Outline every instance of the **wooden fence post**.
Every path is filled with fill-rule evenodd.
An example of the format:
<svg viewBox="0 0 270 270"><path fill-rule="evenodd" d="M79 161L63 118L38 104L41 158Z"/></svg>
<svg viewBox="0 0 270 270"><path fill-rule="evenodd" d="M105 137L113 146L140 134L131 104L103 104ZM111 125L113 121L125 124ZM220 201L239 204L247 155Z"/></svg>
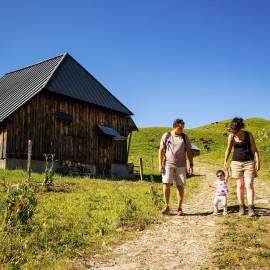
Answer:
<svg viewBox="0 0 270 270"><path fill-rule="evenodd" d="M151 157L151 171L153 174L154 169L154 165L153 154Z"/></svg>
<svg viewBox="0 0 270 270"><path fill-rule="evenodd" d="M139 159L140 169L140 178L142 182L143 180L143 162L142 158Z"/></svg>
<svg viewBox="0 0 270 270"><path fill-rule="evenodd" d="M32 171L31 167L31 163L32 149L32 141L30 140L28 140L28 148L27 161L27 165L28 179L32 178L31 177L31 169Z"/></svg>
<svg viewBox="0 0 270 270"><path fill-rule="evenodd" d="M130 149L131 140L132 136L132 131L129 136L128 144L127 153L127 161L126 161L128 164L128 161Z"/></svg>

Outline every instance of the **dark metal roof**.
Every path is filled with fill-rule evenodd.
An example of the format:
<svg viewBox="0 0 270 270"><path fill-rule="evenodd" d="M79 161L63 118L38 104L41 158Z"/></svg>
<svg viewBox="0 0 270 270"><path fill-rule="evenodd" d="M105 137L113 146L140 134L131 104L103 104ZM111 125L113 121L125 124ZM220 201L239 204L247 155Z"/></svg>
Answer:
<svg viewBox="0 0 270 270"><path fill-rule="evenodd" d="M130 131L139 131L139 130L134 121L129 115L128 118L128 126Z"/></svg>
<svg viewBox="0 0 270 270"><path fill-rule="evenodd" d="M1 122L28 101L39 92L44 89L90 103L128 115L132 115L132 112L127 108L116 98L84 68L68 54L63 54L39 63L5 74L0 80L0 122Z"/></svg>
<svg viewBox="0 0 270 270"><path fill-rule="evenodd" d="M46 87L48 90L87 102L93 104L117 111L128 115L132 115L132 112L130 111L115 97L99 82L85 69L74 59L69 55L67 54L51 79L47 84Z"/></svg>
<svg viewBox="0 0 270 270"><path fill-rule="evenodd" d="M127 138L125 137L120 135L120 133L118 131L111 127L106 126L102 124L99 124L97 125L101 132L106 135L111 137L116 140L124 140Z"/></svg>
<svg viewBox="0 0 270 270"><path fill-rule="evenodd" d="M42 62L8 73L1 78L0 79L0 122L1 122L24 104L43 89L49 79L57 67L63 59L63 55L58 56Z"/></svg>

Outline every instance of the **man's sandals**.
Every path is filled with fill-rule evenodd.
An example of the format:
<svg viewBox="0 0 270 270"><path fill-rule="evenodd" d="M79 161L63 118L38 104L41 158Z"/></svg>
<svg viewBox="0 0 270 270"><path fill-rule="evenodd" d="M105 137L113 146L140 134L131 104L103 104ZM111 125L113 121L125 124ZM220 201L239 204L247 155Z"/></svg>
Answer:
<svg viewBox="0 0 270 270"><path fill-rule="evenodd" d="M179 216L183 216L184 214L182 210L183 209L179 207L177 210L177 215Z"/></svg>
<svg viewBox="0 0 270 270"><path fill-rule="evenodd" d="M165 206L161 211L162 214L169 214L170 210L169 206ZM176 212L178 216L183 216L184 214L182 210L182 208L178 208Z"/></svg>
<svg viewBox="0 0 270 270"><path fill-rule="evenodd" d="M170 210L169 206L165 206L161 211L162 214L169 214Z"/></svg>

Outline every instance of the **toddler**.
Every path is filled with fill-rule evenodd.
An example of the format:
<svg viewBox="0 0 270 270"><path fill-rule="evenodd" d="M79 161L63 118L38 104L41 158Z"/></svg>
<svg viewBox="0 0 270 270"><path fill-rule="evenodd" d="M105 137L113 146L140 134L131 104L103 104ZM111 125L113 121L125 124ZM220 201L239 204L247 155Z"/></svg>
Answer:
<svg viewBox="0 0 270 270"><path fill-rule="evenodd" d="M228 178L228 172L225 173L223 170L218 170L216 173L217 178L214 184L215 185L209 185L209 187L214 188L216 192L213 203L213 207L214 211L213 210L213 215L217 215L218 213L218 205L220 202L223 208L223 215L227 215L227 200L228 190L227 186Z"/></svg>

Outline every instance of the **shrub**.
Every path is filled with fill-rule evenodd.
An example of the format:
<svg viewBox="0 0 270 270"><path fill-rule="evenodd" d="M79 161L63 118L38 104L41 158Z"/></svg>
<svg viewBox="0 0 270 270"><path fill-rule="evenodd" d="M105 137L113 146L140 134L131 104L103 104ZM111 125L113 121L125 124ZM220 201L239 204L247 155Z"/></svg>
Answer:
<svg viewBox="0 0 270 270"><path fill-rule="evenodd" d="M163 200L162 196L158 191L156 187L152 186L151 186L149 191L153 205L158 209L160 209L161 208L163 204Z"/></svg>
<svg viewBox="0 0 270 270"><path fill-rule="evenodd" d="M119 226L128 226L133 225L137 223L138 215L139 212L135 201L131 198L125 198L125 203L123 208L119 216Z"/></svg>
<svg viewBox="0 0 270 270"><path fill-rule="evenodd" d="M53 185L54 167L54 159L55 155L53 154L44 154L45 160L45 164L44 179L43 184L48 190Z"/></svg>
<svg viewBox="0 0 270 270"><path fill-rule="evenodd" d="M6 203L4 214L4 225L5 229L18 225L22 225L27 223L32 218L35 209L37 205L37 200L35 196L34 190L34 186L27 182L26 183L18 184L14 186L6 185L6 196L5 205Z"/></svg>

